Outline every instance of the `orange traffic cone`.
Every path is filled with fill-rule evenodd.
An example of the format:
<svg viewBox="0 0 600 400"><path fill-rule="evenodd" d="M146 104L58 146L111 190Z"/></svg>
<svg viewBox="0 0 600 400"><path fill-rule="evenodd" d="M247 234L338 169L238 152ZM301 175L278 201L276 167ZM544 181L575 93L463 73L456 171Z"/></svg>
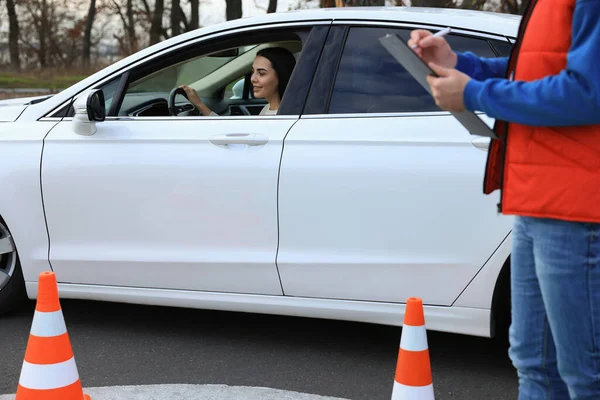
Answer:
<svg viewBox="0 0 600 400"><path fill-rule="evenodd" d="M409 298L406 305L406 309L401 336L400 346L392 395L392 400L434 400L434 396L432 376L424 317L423 305L421 298Z"/></svg>
<svg viewBox="0 0 600 400"><path fill-rule="evenodd" d="M59 301L57 281L54 272L42 272L39 277L38 295L36 306L15 400L91 400L89 396L84 395L73 353Z"/></svg>

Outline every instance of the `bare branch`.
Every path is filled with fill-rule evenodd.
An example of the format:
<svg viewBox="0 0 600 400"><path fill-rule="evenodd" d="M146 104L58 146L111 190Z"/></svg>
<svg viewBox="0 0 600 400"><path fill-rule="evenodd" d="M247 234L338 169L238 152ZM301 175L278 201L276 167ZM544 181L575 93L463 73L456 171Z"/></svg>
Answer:
<svg viewBox="0 0 600 400"><path fill-rule="evenodd" d="M253 0L254 2L255 7L260 10L266 12L267 12L267 8L263 7L258 4L257 0Z"/></svg>
<svg viewBox="0 0 600 400"><path fill-rule="evenodd" d="M184 26L186 32L190 30L190 22L188 22L187 17L181 7L179 7L180 15L180 19Z"/></svg>
<svg viewBox="0 0 600 400"><path fill-rule="evenodd" d="M127 22L125 17L121 10L121 6L115 1L117 0L112 0L113 4L115 5L115 9L118 13L125 29L127 28Z"/></svg>
<svg viewBox="0 0 600 400"><path fill-rule="evenodd" d="M142 2L144 6L145 10L149 17L150 15L151 17L152 12L147 1L148 0L142 0Z"/></svg>

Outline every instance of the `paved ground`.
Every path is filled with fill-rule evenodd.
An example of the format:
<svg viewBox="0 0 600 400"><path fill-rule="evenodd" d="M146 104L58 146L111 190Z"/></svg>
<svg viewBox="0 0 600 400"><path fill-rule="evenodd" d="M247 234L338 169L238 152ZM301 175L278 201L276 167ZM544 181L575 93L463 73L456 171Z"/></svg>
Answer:
<svg viewBox="0 0 600 400"><path fill-rule="evenodd" d="M335 398L267 388L238 387L232 387L224 385L186 385L181 384L177 385L120 386L114 387L86 388L84 393L90 396L92 400L206 400L346 400L348 399ZM0 395L0 400L14 400L16 395Z"/></svg>
<svg viewBox="0 0 600 400"><path fill-rule="evenodd" d="M376 325L297 318L258 315L65 300L62 305L83 385L95 394L111 391L101 387L127 385L187 384L211 386L167 386L168 390L202 390L205 395L202 399L233 400L238 386L268 388L354 400L390 400L401 329ZM436 399L481 399L490 400L515 399L517 383L514 371L506 355L506 347L487 339L430 332L428 337L432 361ZM0 318L0 394L15 393L35 305L32 303L17 312ZM287 399L283 393L270 391L273 399ZM139 395L144 390L153 391L156 387L136 388ZM209 397L216 390L221 392L221 397ZM248 388L244 400L253 399ZM263 389L251 389L259 393L268 393ZM311 397L296 397L297 400L309 400Z"/></svg>

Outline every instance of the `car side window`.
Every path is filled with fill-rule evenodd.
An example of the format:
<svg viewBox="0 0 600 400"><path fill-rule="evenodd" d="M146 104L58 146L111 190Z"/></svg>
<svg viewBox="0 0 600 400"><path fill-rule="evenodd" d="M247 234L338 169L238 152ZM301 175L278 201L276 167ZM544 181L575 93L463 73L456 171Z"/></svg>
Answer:
<svg viewBox="0 0 600 400"><path fill-rule="evenodd" d="M117 89L120 83L121 76L113 79L102 87L103 92L105 100L105 109L106 113L108 113L115 95Z"/></svg>
<svg viewBox="0 0 600 400"><path fill-rule="evenodd" d="M255 49L257 45L234 47L207 55L203 55L167 66L155 72L142 77L129 84L118 115L132 115L141 117L164 116L169 115L167 100L171 90L181 85L189 85L199 92L200 96L211 96L219 92L222 88L227 86L232 73L239 77L239 73L244 74L248 69L248 64L251 60L243 60L248 52ZM194 108L191 104L187 104L190 110ZM187 103L182 97L177 100Z"/></svg>
<svg viewBox="0 0 600 400"><path fill-rule="evenodd" d="M261 30L251 34L243 33L225 35L217 40L211 40L201 45L190 45L171 54L167 53L136 68L132 71L122 98L117 115L134 117L201 116L201 112L180 93L175 96L175 89L182 85L188 86L195 91L205 105L212 111L212 115L224 116L239 115L240 105L244 110L257 106L259 111L267 104L267 100L263 98L256 99L249 93L251 84L244 85L244 80L251 72L254 59L260 50L271 47L283 47L297 58L302 52L312 28L308 27L294 27L277 29ZM254 114L248 110L249 115Z"/></svg>
<svg viewBox="0 0 600 400"><path fill-rule="evenodd" d="M494 48L495 48L498 53L500 57L509 57L513 46L510 42L506 41L492 40L490 42Z"/></svg>
<svg viewBox="0 0 600 400"><path fill-rule="evenodd" d="M359 27L352 27L349 31L338 69L329 106L329 114L423 112L440 111L430 95L387 51L379 42L379 38L387 34L396 34L405 41L409 40L410 29ZM470 51L482 57L496 57L487 40L464 36L450 35L446 38L456 51Z"/></svg>
<svg viewBox="0 0 600 400"><path fill-rule="evenodd" d="M107 115L110 108L115 94L117 89L120 82L121 76L117 76L119 77L114 78L108 82L99 87L103 92L105 100L105 111ZM74 117L74 109L71 101L65 105L57 112L52 116L61 118L66 117Z"/></svg>

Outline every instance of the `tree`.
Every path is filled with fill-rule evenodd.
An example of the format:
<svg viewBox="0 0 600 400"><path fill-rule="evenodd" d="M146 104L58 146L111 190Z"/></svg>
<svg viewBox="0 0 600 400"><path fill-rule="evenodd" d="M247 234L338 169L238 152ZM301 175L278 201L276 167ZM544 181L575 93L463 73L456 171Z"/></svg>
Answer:
<svg viewBox="0 0 600 400"><path fill-rule="evenodd" d="M456 4L455 4L454 0L412 0L411 3L412 6L421 7L444 8L455 8ZM478 1L476 0L465 0L465 3L472 1Z"/></svg>
<svg viewBox="0 0 600 400"><path fill-rule="evenodd" d="M171 33L172 37L181 34L181 24L182 20L185 20L185 16L180 6L180 0L172 0L171 11L170 15Z"/></svg>
<svg viewBox="0 0 600 400"><path fill-rule="evenodd" d="M41 17L37 18L37 22L39 45L39 57L40 65L43 67L47 66L47 42L49 26L48 21L48 5L47 0L41 0Z"/></svg>
<svg viewBox="0 0 600 400"><path fill-rule="evenodd" d="M6 4L7 8L9 23L9 48L11 64L12 68L16 70L20 70L21 66L19 47L19 24L16 12L14 0L6 0Z"/></svg>
<svg viewBox="0 0 600 400"><path fill-rule="evenodd" d="M163 33L163 29L162 22L164 11L164 0L156 0L155 5L154 12L152 16L152 19L150 31L150 45L157 44L160 40L160 38Z"/></svg>
<svg viewBox="0 0 600 400"><path fill-rule="evenodd" d="M482 10L486 2L486 0L463 0L463 4L462 2L461 8L465 9L478 10Z"/></svg>
<svg viewBox="0 0 600 400"><path fill-rule="evenodd" d="M344 6L352 6L356 7L369 6L385 6L385 0L344 0Z"/></svg>
<svg viewBox="0 0 600 400"><path fill-rule="evenodd" d="M240 0L226 0L226 20L231 20L238 19L242 17L242 1Z"/></svg>
<svg viewBox="0 0 600 400"><path fill-rule="evenodd" d="M88 11L88 15L86 19L83 46L82 63L85 67L88 67L90 63L91 51L91 41L93 21L94 21L96 10L96 0L90 0L90 5Z"/></svg>
<svg viewBox="0 0 600 400"><path fill-rule="evenodd" d="M522 0L521 3L518 14L522 15L524 14L529 3L529 0Z"/></svg>
<svg viewBox="0 0 600 400"><path fill-rule="evenodd" d="M267 9L267 13L275 13L277 8L277 0L269 0L268 8Z"/></svg>
<svg viewBox="0 0 600 400"><path fill-rule="evenodd" d="M127 0L126 14L127 16L127 37L129 41L130 45L130 52L133 53L137 52L138 48L138 42L137 37L135 31L135 22L134 15L133 0Z"/></svg>
<svg viewBox="0 0 600 400"><path fill-rule="evenodd" d="M52 33L49 29L53 27L48 20L50 16L47 0L27 0L18 3L24 8L24 12L20 16L20 27L19 32L22 44L26 44L29 52L35 55L39 64L43 68L49 66L48 41Z"/></svg>
<svg viewBox="0 0 600 400"><path fill-rule="evenodd" d="M190 18L190 22L188 26L188 30L193 30L199 28L199 0L190 0L191 13Z"/></svg>
<svg viewBox="0 0 600 400"><path fill-rule="evenodd" d="M139 48L138 38L135 31L136 23L133 0L127 0L126 4L125 13L123 13L121 5L116 0L112 0L113 9L120 19L123 26L123 32L120 34L114 34L113 36L118 42L122 53L126 55L135 53Z"/></svg>

